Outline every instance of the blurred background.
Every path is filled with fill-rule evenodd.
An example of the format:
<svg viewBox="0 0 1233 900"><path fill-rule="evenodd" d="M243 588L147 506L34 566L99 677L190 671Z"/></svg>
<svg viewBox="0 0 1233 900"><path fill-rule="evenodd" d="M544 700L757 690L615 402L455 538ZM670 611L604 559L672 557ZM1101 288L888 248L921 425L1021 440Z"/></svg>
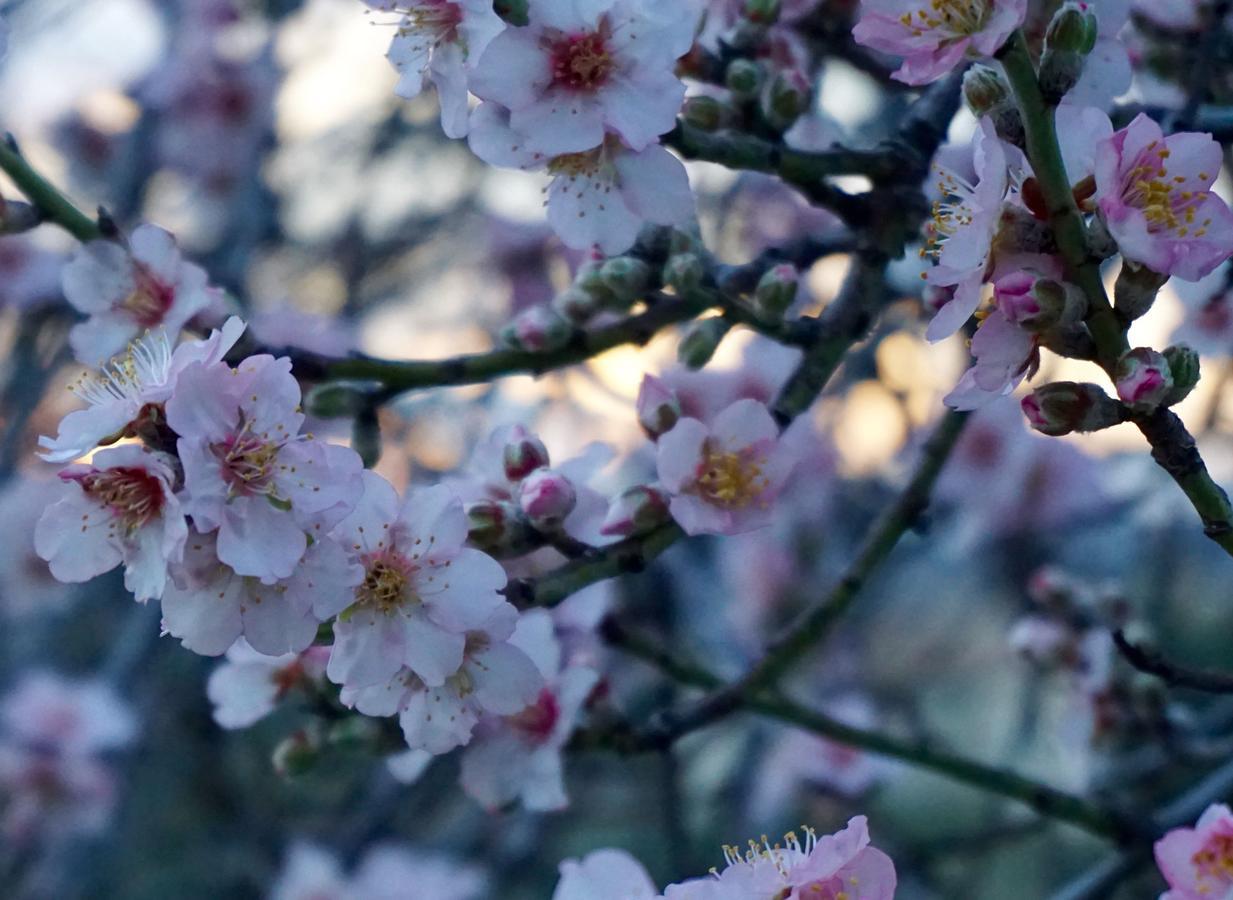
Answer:
<svg viewBox="0 0 1233 900"><path fill-rule="evenodd" d="M72 317L59 292L59 270L74 244L48 226L0 244L0 895L26 897L267 897L287 870L362 872L377 847L396 847L405 872L436 860L478 897L548 898L559 861L606 845L630 849L662 884L722 865L721 845L810 824L823 834L866 812L877 844L897 861L903 898L1045 898L1109 853L1099 840L943 778L743 715L687 738L670 753L630 758L587 751L568 755L569 810L553 814L483 810L457 788L458 755L437 760L414 785L400 784L372 751L339 743L301 773L271 763L275 750L313 718L305 703L291 701L248 730L216 725L205 681L218 666L159 636L157 609L135 605L114 574L79 587L55 584L31 547L33 524L49 500L55 469L34 457L36 440L78 403L64 388L81 372L64 344ZM540 176L492 169L441 135L432 94L409 103L394 96L395 75L384 57L394 26L356 0L7 0L11 48L0 70L0 127L15 135L28 159L86 210L102 204L123 228L151 220L173 231L267 345L421 360L489 349L511 315L566 288L579 261L544 226ZM944 474L926 521L901 544L848 618L793 681L794 692L846 722L923 740L1067 789L1151 811L1227 760L1233 748L1233 705L1172 690L1129 670L1110 646L1107 624L1127 624L1188 663L1233 669L1230 565L1129 425L1070 441L1030 434L1013 398L978 413ZM962 338L926 344L914 252L887 285L901 298L848 360L806 422L808 458L774 528L740 537L688 541L645 574L593 588L562 616L612 608L654 628L670 646L734 676L757 657L767 636L834 583L873 517L892 499L968 359ZM602 441L616 452L591 485L606 492L650 476L654 459L632 409L644 373L668 374L680 391L769 398L788 373L795 353L737 331L701 375L677 371L673 333L542 378L411 394L382 410L380 472L401 488L455 473L492 428L521 421L536 430L559 461ZM1233 482L1232 312L1223 270L1199 287L1166 294L1132 332L1136 343L1163 346L1176 333L1202 344L1204 380L1180 408L1218 482ZM736 264L801 233L824 234L837 224L771 179L690 163L703 237L719 259ZM819 55L819 119L831 139L871 147L892 130L910 95L840 55ZM607 704L636 720L684 695L645 665L595 645ZM1167 74L1194 32L1135 15L1136 99L1172 98ZM832 255L809 270L799 312L819 312L836 294L849 260ZM1163 885L1147 870L1122 885L1118 897L1153 897ZM1047 378L1098 379L1081 364L1045 356ZM828 24L851 17L851 4L822 1L809 14ZM38 752L44 742L77 743L70 760L48 765ZM974 124L965 112L952 124L952 139L964 144ZM345 443L347 424L320 422L315 429Z"/></svg>

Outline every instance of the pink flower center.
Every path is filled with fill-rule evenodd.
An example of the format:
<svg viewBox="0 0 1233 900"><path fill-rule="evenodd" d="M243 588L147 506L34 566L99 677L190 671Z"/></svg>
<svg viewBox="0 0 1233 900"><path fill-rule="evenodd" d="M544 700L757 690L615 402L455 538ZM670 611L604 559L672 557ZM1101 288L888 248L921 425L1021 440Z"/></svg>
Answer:
<svg viewBox="0 0 1233 900"><path fill-rule="evenodd" d="M741 509L759 501L770 484L764 473L766 460L748 448L739 452L732 452L715 445L710 439L704 446L702 460L698 467L695 478L696 491L701 497L713 505L726 509Z"/></svg>
<svg viewBox="0 0 1233 900"><path fill-rule="evenodd" d="M259 494L276 497L276 489L273 483L273 475L280 447L248 432L248 424L239 432L213 448L221 460L223 477L229 486L232 496L249 496Z"/></svg>
<svg viewBox="0 0 1233 900"><path fill-rule="evenodd" d="M592 92L603 86L609 78L614 68L614 60L608 48L606 39L602 31L583 34L566 36L556 41L551 47L551 61L553 84L570 90Z"/></svg>
<svg viewBox="0 0 1233 900"><path fill-rule="evenodd" d="M88 496L109 508L129 532L141 527L157 516L162 510L165 498L162 482L146 470L138 467L118 467L111 469L89 472L79 477L79 482Z"/></svg>
<svg viewBox="0 0 1233 900"><path fill-rule="evenodd" d="M366 555L361 559L365 569L364 581L355 589L356 606L373 609L390 616L410 603L418 602L419 598L411 588L412 578L415 568L404 556L391 549L385 548Z"/></svg>
<svg viewBox="0 0 1233 900"><path fill-rule="evenodd" d="M1233 885L1233 836L1221 834L1211 836L1201 849L1193 855L1192 862L1196 868L1197 879L1200 883L1200 889L1206 893L1211 891L1213 882L1222 888Z"/></svg>
<svg viewBox="0 0 1233 900"><path fill-rule="evenodd" d="M149 273L143 266L137 265L133 268L135 285L133 292L120 304L135 320L141 327L152 328L162 323L175 298L175 291L173 287L162 282Z"/></svg>
<svg viewBox="0 0 1233 900"><path fill-rule="evenodd" d="M1209 194L1207 190L1184 189L1189 179L1184 175L1171 175L1167 163L1171 150L1154 140L1140 154L1135 165L1126 175L1123 183L1122 198L1126 204L1143 211L1150 232L1171 232L1178 238L1202 238L1213 220L1207 218L1198 222L1196 210ZM1199 172L1196 177L1205 182L1210 179L1209 173Z"/></svg>
<svg viewBox="0 0 1233 900"><path fill-rule="evenodd" d="M556 697L550 689L544 688L536 701L521 712L508 718L510 725L534 743L543 743L551 736L560 717L560 708Z"/></svg>
<svg viewBox="0 0 1233 900"><path fill-rule="evenodd" d="M921 37L926 31L941 30L956 36L970 36L982 30L989 16L991 9L989 0L932 0L927 5L919 8L914 12L906 12L899 19L900 23L911 30L914 37Z"/></svg>
<svg viewBox="0 0 1233 900"><path fill-rule="evenodd" d="M1154 370L1150 369L1142 372L1137 382L1132 384L1127 392L1128 396L1122 398L1127 402L1135 403L1159 393L1163 385L1164 381L1162 374Z"/></svg>

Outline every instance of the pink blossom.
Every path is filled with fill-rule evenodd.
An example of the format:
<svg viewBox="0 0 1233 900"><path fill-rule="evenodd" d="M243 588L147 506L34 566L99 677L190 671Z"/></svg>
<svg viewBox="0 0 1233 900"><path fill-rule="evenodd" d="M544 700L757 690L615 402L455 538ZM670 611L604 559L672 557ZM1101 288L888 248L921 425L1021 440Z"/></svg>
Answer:
<svg viewBox="0 0 1233 900"><path fill-rule="evenodd" d="M563 664L561 648L555 634L551 616L544 610L531 610L521 616L509 643L523 651L534 662L545 684L537 698L515 715L485 721L463 757L461 783L467 793L489 809L497 809L519 798L528 810L545 811L562 809L568 804L562 777L562 750L572 734L584 704L599 678L591 667Z"/></svg>
<svg viewBox="0 0 1233 900"><path fill-rule="evenodd" d="M388 57L401 76L395 93L410 100L421 93L427 80L431 80L438 92L442 127L447 137L458 138L466 136L468 115L467 90L468 76L492 40L505 29L504 23L494 12L491 0L364 0L371 8L401 15Z"/></svg>
<svg viewBox="0 0 1233 900"><path fill-rule="evenodd" d="M780 440L777 426L764 405L753 400L739 400L720 413L709 427L696 419L684 418L659 439L657 462L659 479L671 494L670 513L688 534L734 534L760 527L770 522L772 502L777 498L795 463L792 455Z"/></svg>
<svg viewBox="0 0 1233 900"><path fill-rule="evenodd" d="M272 656L301 652L312 644L319 624L338 614L352 602L354 589L363 578L363 570L351 561L338 543L318 534L289 577L268 584L255 577L240 575L217 558L217 535L191 533L182 565L173 570L173 581L162 597L163 626L166 632L180 639L186 648L203 655L216 656L226 652L242 635L257 652Z"/></svg>
<svg viewBox="0 0 1233 900"><path fill-rule="evenodd" d="M547 217L552 229L567 246L583 251L597 246L606 256L622 253L632 245L642 224L683 225L693 220L694 200L682 162L654 141L635 151L612 135L581 151L564 154L546 154L531 147L510 125L510 115L493 104L483 104L474 112L469 140L472 151L490 165L529 170L546 170L552 179L547 190Z"/></svg>
<svg viewBox="0 0 1233 900"><path fill-rule="evenodd" d="M1097 18L1097 38L1092 50L1085 56L1082 73L1078 81L1063 98L1063 103L1105 108L1130 88L1133 75L1129 51L1118 36L1129 20L1132 0L1098 0L1098 2L1080 2L1079 6L1086 11L1090 10Z"/></svg>
<svg viewBox="0 0 1233 900"><path fill-rule="evenodd" d="M952 409L967 410L976 409L998 398L1009 395L1025 377L1034 372L1039 363L1039 352L1034 335L1010 321L1000 304L981 323L972 339L970 349L975 362L965 373L956 387L943 400Z"/></svg>
<svg viewBox="0 0 1233 900"><path fill-rule="evenodd" d="M862 0L860 19L853 30L853 37L857 42L882 52L903 57L902 65L892 76L906 84L919 85L938 80L967 59L993 56L1013 31L1024 22L1027 0L877 0Z"/></svg>
<svg viewBox="0 0 1233 900"><path fill-rule="evenodd" d="M128 745L136 735L137 721L131 709L103 682L92 680L69 680L48 671L35 671L26 674L0 703L0 718L7 738L69 754L88 754L117 749Z"/></svg>
<svg viewBox="0 0 1233 900"><path fill-rule="evenodd" d="M291 360L264 355L249 357L235 370L223 363L193 362L180 373L174 394L166 403L167 424L180 436L176 446L185 473L184 506L200 532L218 531L217 557L240 574L271 582L290 577L307 547L305 531L317 524L314 519L330 511L337 518L350 507L359 491L362 465L355 451L298 435L304 417L300 409L300 386L291 373Z"/></svg>
<svg viewBox="0 0 1233 900"><path fill-rule="evenodd" d="M521 481L519 488L519 505L529 520L538 528L546 528L558 525L574 510L577 502L577 493L570 479L559 472L546 468L539 468Z"/></svg>
<svg viewBox="0 0 1233 900"><path fill-rule="evenodd" d="M72 590L52 575L48 565L35 551L34 536L37 522L47 508L62 497L62 484L56 479L29 475L18 472L0 493L0 616L17 618L28 616L53 615L63 611L73 598Z"/></svg>
<svg viewBox="0 0 1233 900"><path fill-rule="evenodd" d="M653 900L657 895L657 891L644 867L626 851L617 849L602 849L591 852L580 860L565 860L560 865L560 878L551 900Z"/></svg>
<svg viewBox="0 0 1233 900"><path fill-rule="evenodd" d="M482 714L511 715L524 709L534 701L544 682L530 657L509 641L519 614L510 604L502 602L482 625L458 635L465 641L460 664L437 685L432 685L410 668L403 667L387 682L358 687L343 687L341 701L369 716L397 716L409 749L441 754L468 743L474 727Z"/></svg>
<svg viewBox="0 0 1233 900"><path fill-rule="evenodd" d="M478 900L487 892L487 879L479 869L445 856L424 852L398 844L377 844L365 853L352 877L348 877L337 858L327 850L315 845L301 842L293 845L283 868L269 894L270 900L404 900L411 896L445 900Z"/></svg>
<svg viewBox="0 0 1233 900"><path fill-rule="evenodd" d="M69 340L79 361L97 366L120 352L132 340L147 330L162 328L174 337L196 315L210 305L206 272L182 259L173 235L154 225L141 225L132 234L127 248L113 241L97 240L84 245L63 270L63 288L67 301L89 319L72 327Z"/></svg>
<svg viewBox="0 0 1233 900"><path fill-rule="evenodd" d="M215 722L223 728L236 729L249 727L270 714L292 689L304 683L323 680L329 652L328 647L311 647L304 652L271 656L259 653L242 638L227 650L225 661L211 673L206 686L207 695L213 706Z"/></svg>
<svg viewBox="0 0 1233 900"><path fill-rule="evenodd" d="M239 318L233 317L206 339L186 342L172 350L166 332L162 330L149 333L131 343L124 353L112 359L95 373L85 373L69 387L71 391L88 404L87 408L69 413L61 422L55 439L40 435L41 457L50 462L64 462L86 454L104 441L127 431L144 415L149 415L148 407L160 407L173 393L178 376L189 363L201 362L207 365L218 363L240 338L245 326Z"/></svg>
<svg viewBox="0 0 1233 900"><path fill-rule="evenodd" d="M388 684L411 673L429 688L439 688L463 666L468 632L484 628L492 617L508 606L499 593L507 581L503 568L487 554L464 546L469 526L461 503L449 488L441 486L414 491L401 503L392 486L379 476L367 471L363 473L363 494L353 512L337 526L333 535L364 570L364 580L353 592L352 604L335 623L335 642L328 669L330 679L351 689L375 686L395 697Z"/></svg>
<svg viewBox="0 0 1233 900"><path fill-rule="evenodd" d="M672 129L686 93L683 83L675 76L675 61L691 49L699 12L693 3L655 3L650 0L597 0L583 4L567 0L535 0L528 4L529 26L506 29L491 42L469 78L472 93L509 110L509 125L527 151L549 157L601 148L610 132L635 152L647 150L661 134Z"/></svg>
<svg viewBox="0 0 1233 900"><path fill-rule="evenodd" d="M188 527L171 487L175 477L172 459L132 444L97 452L91 464L71 466L59 474L65 485L65 497L46 509L35 528L35 551L48 562L55 578L69 583L84 582L121 564L125 565L125 586L140 601L162 597L170 565L182 557Z"/></svg>
<svg viewBox="0 0 1233 900"><path fill-rule="evenodd" d="M942 198L935 202L929 245L921 254L935 258L937 264L925 274L927 284L937 287L954 287L954 295L938 311L927 330L929 340L938 341L957 331L977 309L992 246L1009 185L1009 173L1006 153L990 120L985 118L974 138L973 151L977 183L973 185L957 172L938 166L937 189Z"/></svg>
<svg viewBox="0 0 1233 900"><path fill-rule="evenodd" d="M1101 214L1124 256L1161 273L1196 282L1233 254L1233 212L1210 190L1221 168L1221 146L1209 135L1182 132L1165 137L1157 123L1142 113L1133 122L1101 143L1097 150L1095 170L1096 186L1095 198Z"/></svg>
<svg viewBox="0 0 1233 900"><path fill-rule="evenodd" d="M636 406L638 421L646 435L654 440L672 428L681 416L681 404L674 391L661 379L648 374L644 376L637 395Z"/></svg>
<svg viewBox="0 0 1233 900"><path fill-rule="evenodd" d="M1233 891L1233 813L1225 804L1213 804L1207 808L1193 828L1174 828L1154 844L1156 861L1171 890L1162 896L1161 900L1210 900L1228 897Z"/></svg>

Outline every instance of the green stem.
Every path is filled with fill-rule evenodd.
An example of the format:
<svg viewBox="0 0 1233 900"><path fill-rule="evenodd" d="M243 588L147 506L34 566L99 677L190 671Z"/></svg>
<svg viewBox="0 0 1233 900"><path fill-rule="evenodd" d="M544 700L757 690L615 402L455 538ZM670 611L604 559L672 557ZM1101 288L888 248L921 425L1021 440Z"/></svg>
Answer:
<svg viewBox="0 0 1233 900"><path fill-rule="evenodd" d="M10 137L9 141L0 141L0 169L8 175L35 208L39 210L45 219L55 223L83 242L99 239L103 236L98 224L79 210L54 187L34 170L17 150Z"/></svg>
<svg viewBox="0 0 1233 900"><path fill-rule="evenodd" d="M659 527L645 536L627 539L604 549L591 557L571 561L538 579L521 592L514 591L511 598L521 605L554 606L578 591L593 584L624 574L639 572L668 548L684 536L684 532L673 522Z"/></svg>

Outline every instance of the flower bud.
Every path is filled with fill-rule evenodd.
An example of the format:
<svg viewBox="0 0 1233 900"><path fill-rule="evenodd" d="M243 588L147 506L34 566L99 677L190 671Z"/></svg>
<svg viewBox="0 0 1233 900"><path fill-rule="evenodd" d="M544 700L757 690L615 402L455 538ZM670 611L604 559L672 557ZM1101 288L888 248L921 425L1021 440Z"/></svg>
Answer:
<svg viewBox="0 0 1233 900"><path fill-rule="evenodd" d="M720 130L731 120L730 110L717 98L705 95L699 95L686 98L682 107L681 116L685 122L703 131L712 132Z"/></svg>
<svg viewBox="0 0 1233 900"><path fill-rule="evenodd" d="M1087 50L1070 49L1062 44L1072 43L1076 39L1082 42L1086 41L1082 23L1083 14L1073 7L1069 7L1079 18L1066 15L1068 7L1063 7L1054 18L1054 23L1063 20L1069 22L1079 21L1078 26L1064 30L1067 40L1062 43L1047 42L1040 62L1038 75L1041 92L1046 102L1052 105L1058 103L1078 82L1083 72Z"/></svg>
<svg viewBox="0 0 1233 900"><path fill-rule="evenodd" d="M307 392L304 403L305 410L312 416L323 418L337 418L352 417L373 404L373 398L383 388L380 381L334 381L316 385Z"/></svg>
<svg viewBox="0 0 1233 900"><path fill-rule="evenodd" d="M697 254L690 252L676 253L668 259L663 270L663 280L666 286L670 286L678 295L686 295L701 286L706 274L705 267L701 259Z"/></svg>
<svg viewBox="0 0 1233 900"><path fill-rule="evenodd" d="M998 280L995 285L995 296L998 307L1009 320L1033 333L1042 333L1060 325L1079 321L1083 316L1086 306L1086 299L1080 290L1073 286L1045 278L1038 278L1027 272L1018 272Z"/></svg>
<svg viewBox="0 0 1233 900"><path fill-rule="evenodd" d="M540 305L526 309L501 331L501 340L507 347L532 352L549 352L565 346L573 336L573 326L552 308L546 305Z"/></svg>
<svg viewBox="0 0 1233 900"><path fill-rule="evenodd" d="M752 60L741 58L737 58L730 63L725 72L725 85L734 97L739 100L747 100L755 97L762 88L765 81L765 70L762 65Z"/></svg>
<svg viewBox="0 0 1233 900"><path fill-rule="evenodd" d="M615 303L625 310L646 291L651 281L651 272L649 266L641 260L630 256L622 256L607 260L598 271L600 279L613 295Z"/></svg>
<svg viewBox="0 0 1233 900"><path fill-rule="evenodd" d="M751 22L762 25L772 25L778 20L781 10L781 0L746 0L744 7L744 18Z"/></svg>
<svg viewBox="0 0 1233 900"><path fill-rule="evenodd" d="M1089 432L1112 426L1124 420L1120 406L1097 385L1088 383L1058 382L1042 386L1023 398L1021 405L1031 427L1037 431L1050 436L1059 436L1074 432Z"/></svg>
<svg viewBox="0 0 1233 900"><path fill-rule="evenodd" d="M543 529L559 525L574 509L577 499L576 489L568 478L559 472L541 467L527 476L520 485L518 497L520 507L535 528Z"/></svg>
<svg viewBox="0 0 1233 900"><path fill-rule="evenodd" d="M776 318L782 317L795 300L799 283L799 271L791 264L780 264L770 268L763 274L754 291L753 302L756 309L765 316Z"/></svg>
<svg viewBox="0 0 1233 900"><path fill-rule="evenodd" d="M493 500L481 500L466 505L465 510L469 522L468 541L475 547L495 557L501 558L521 555L539 546L540 540L530 527L518 506L512 503Z"/></svg>
<svg viewBox="0 0 1233 900"><path fill-rule="evenodd" d="M1125 258L1114 288L1114 307L1119 319L1125 325L1148 313L1160 289L1168 279L1167 275L1161 274Z"/></svg>
<svg viewBox="0 0 1233 900"><path fill-rule="evenodd" d="M1043 221L1021 206L1007 203L1003 205L994 239L994 248L1001 255L1025 253L1056 253L1056 243L1051 228ZM1039 187L1034 179L1028 179L1023 186L1024 200L1031 201L1033 191Z"/></svg>
<svg viewBox="0 0 1233 900"><path fill-rule="evenodd" d="M722 317L717 316L699 320L690 326L678 345L678 359L686 367L692 370L698 370L706 366L711 359L731 327L730 323Z"/></svg>
<svg viewBox="0 0 1233 900"><path fill-rule="evenodd" d="M0 195L0 235L18 234L31 230L41 224L44 218L42 214L35 206L19 201L7 200Z"/></svg>
<svg viewBox="0 0 1233 900"><path fill-rule="evenodd" d="M1009 86L1000 72L991 67L977 64L972 66L965 74L963 80L963 91L965 99L975 115L979 118L1013 101Z"/></svg>
<svg viewBox="0 0 1233 900"><path fill-rule="evenodd" d="M272 754L272 764L275 771L280 777L291 778L305 774L313 769L321 758L321 740L315 729L299 729L286 737L276 746Z"/></svg>
<svg viewBox="0 0 1233 900"><path fill-rule="evenodd" d="M645 375L639 390L636 406L638 420L645 433L653 440L657 440L660 436L673 428L681 416L681 406L676 394L662 380L651 375Z"/></svg>
<svg viewBox="0 0 1233 900"><path fill-rule="evenodd" d="M1091 52L1094 47L1098 34L1098 23L1095 14L1089 11L1086 3L1066 2L1055 13L1046 30L1046 51L1064 51L1085 55Z"/></svg>
<svg viewBox="0 0 1233 900"><path fill-rule="evenodd" d="M503 448L503 466L506 477L512 482L520 481L535 470L549 465L549 453L543 443L536 435L519 425L512 428L510 438Z"/></svg>
<svg viewBox="0 0 1233 900"><path fill-rule="evenodd" d="M1164 401L1166 405L1172 405L1181 401L1194 389L1200 379L1200 365L1199 354L1185 343L1168 346L1162 353L1168 363L1173 386Z"/></svg>
<svg viewBox="0 0 1233 900"><path fill-rule="evenodd" d="M1150 348L1140 347L1131 350L1124 354L1118 362L1115 372L1115 382L1118 395L1124 403L1137 412L1145 413L1153 411L1163 403L1173 388L1172 374L1168 360L1160 353Z"/></svg>
<svg viewBox="0 0 1233 900"><path fill-rule="evenodd" d="M529 25L528 0L494 0L493 7L496 14L508 24L517 27Z"/></svg>
<svg viewBox="0 0 1233 900"><path fill-rule="evenodd" d="M594 258L586 261L579 266L574 278L574 287L587 293L591 294L596 303L603 307L616 304L616 299L613 295L611 290L601 276L601 270L605 261L601 258Z"/></svg>
<svg viewBox="0 0 1233 900"><path fill-rule="evenodd" d="M329 725L325 738L326 744L347 749L360 750L374 746L380 736L380 726L376 719L360 715L352 715L338 720Z"/></svg>
<svg viewBox="0 0 1233 900"><path fill-rule="evenodd" d="M763 115L771 126L779 130L785 130L809 109L812 99L812 91L809 81L803 73L796 69L787 69L777 73L764 92L762 106Z"/></svg>
<svg viewBox="0 0 1233 900"><path fill-rule="evenodd" d="M624 491L612 504L600 530L602 534L611 536L632 537L644 535L670 521L669 498L664 492L652 486L635 486Z"/></svg>
<svg viewBox="0 0 1233 900"><path fill-rule="evenodd" d="M576 325L582 325L594 318L603 308L593 294L576 286L572 286L554 296L551 307L565 318Z"/></svg>

